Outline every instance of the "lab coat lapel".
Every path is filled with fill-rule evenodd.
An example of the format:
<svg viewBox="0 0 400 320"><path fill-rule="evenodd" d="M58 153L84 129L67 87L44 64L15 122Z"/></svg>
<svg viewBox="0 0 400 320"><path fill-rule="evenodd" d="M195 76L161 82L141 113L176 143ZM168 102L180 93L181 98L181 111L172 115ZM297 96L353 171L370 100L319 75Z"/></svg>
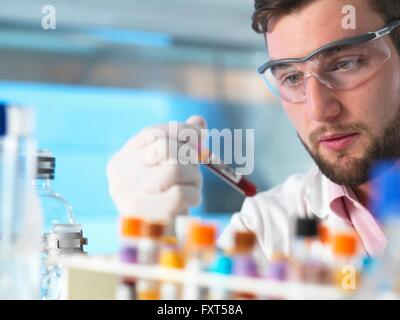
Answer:
<svg viewBox="0 0 400 320"><path fill-rule="evenodd" d="M305 179L305 191L304 198L306 206L306 211L308 216L312 216L315 215L321 219L325 219L329 214L330 209L329 208L328 189L327 191L328 186L326 182L326 179L320 171L316 165L308 173Z"/></svg>

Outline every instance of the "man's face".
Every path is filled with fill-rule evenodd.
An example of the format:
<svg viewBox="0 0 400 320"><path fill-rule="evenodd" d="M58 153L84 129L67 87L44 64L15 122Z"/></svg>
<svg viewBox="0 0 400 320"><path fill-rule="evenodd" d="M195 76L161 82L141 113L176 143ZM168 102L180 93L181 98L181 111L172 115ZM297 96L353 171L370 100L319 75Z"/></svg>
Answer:
<svg viewBox="0 0 400 320"><path fill-rule="evenodd" d="M374 77L355 89L347 90L331 90L312 77L307 80L307 101L303 103L293 103L282 101L285 110L296 129L300 139L323 173L335 183L354 186L367 182L370 168L376 160L383 158L400 158L400 58L389 36L382 39L389 44L392 54L390 59L382 65ZM336 40L380 29L385 25L384 20L369 7L367 0L317 0L299 11L276 19L266 37L271 59L292 58L302 57L322 46ZM355 30L343 29L342 24L342 8L351 3L356 9L357 18Z"/></svg>

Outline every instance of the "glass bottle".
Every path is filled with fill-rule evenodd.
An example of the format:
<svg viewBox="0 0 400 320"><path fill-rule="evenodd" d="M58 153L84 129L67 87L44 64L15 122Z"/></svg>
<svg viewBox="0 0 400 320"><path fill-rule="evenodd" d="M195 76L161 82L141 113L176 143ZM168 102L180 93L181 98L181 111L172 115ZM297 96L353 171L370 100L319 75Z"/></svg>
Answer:
<svg viewBox="0 0 400 320"><path fill-rule="evenodd" d="M39 150L37 156L37 165L36 178L34 182L37 193L43 210L44 218L43 252L42 257L42 271L41 294L42 299L49 300L56 300L62 298L61 277L62 279L62 267L59 262L60 256L84 252L83 246L87 244L87 239L83 237L82 226L76 223L71 206L66 199L52 188L52 182L55 178L56 160L50 150Z"/></svg>
<svg viewBox="0 0 400 320"><path fill-rule="evenodd" d="M40 239L42 223L41 210L31 182L34 177L36 141L33 134L34 122L34 113L32 109L0 103L0 299L39 299L40 269Z"/></svg>

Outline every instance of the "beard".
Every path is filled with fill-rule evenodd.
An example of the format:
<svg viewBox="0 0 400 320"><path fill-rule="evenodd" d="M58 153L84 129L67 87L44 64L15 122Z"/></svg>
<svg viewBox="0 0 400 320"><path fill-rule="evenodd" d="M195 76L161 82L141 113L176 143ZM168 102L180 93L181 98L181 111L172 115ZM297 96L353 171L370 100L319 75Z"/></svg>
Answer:
<svg viewBox="0 0 400 320"><path fill-rule="evenodd" d="M338 153L335 163L330 162L323 157L318 151L313 152L298 135L301 142L307 151L313 159L323 174L334 183L341 185L352 187L361 185L369 181L371 172L375 164L380 161L400 158L400 108L391 122L387 126L380 137L374 137L364 125L360 124L346 126L338 125L330 128L336 132L352 132L356 131L366 134L370 141L361 157L352 157L345 150ZM324 129L310 135L310 141L312 145L317 145L319 136L329 130Z"/></svg>

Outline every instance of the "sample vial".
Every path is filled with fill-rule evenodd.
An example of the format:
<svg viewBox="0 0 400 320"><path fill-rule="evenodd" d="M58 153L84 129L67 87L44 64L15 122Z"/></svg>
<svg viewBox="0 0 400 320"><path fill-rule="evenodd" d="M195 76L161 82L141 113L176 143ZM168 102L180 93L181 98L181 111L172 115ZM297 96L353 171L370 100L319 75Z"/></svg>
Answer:
<svg viewBox="0 0 400 320"><path fill-rule="evenodd" d="M258 269L257 264L254 258L253 254L256 242L256 238L254 233L249 231L236 231L234 237L233 260L233 274L237 276L252 277L258 277ZM234 293L233 298L235 299L246 300L255 299L258 297L255 295L244 291Z"/></svg>
<svg viewBox="0 0 400 320"><path fill-rule="evenodd" d="M318 247L318 253L320 257L321 265L321 283L326 284L332 284L333 279L332 278L332 272L331 268L332 258L332 246L331 244L333 235L332 232L326 223L321 222L318 227L318 234L320 243Z"/></svg>
<svg viewBox="0 0 400 320"><path fill-rule="evenodd" d="M122 217L120 221L120 229L121 245L119 255L121 261L127 263L133 263L133 264L138 262L138 246L142 222L142 220L138 218L130 217ZM131 277L122 277L119 281L117 286L115 300L136 300L136 280Z"/></svg>
<svg viewBox="0 0 400 320"><path fill-rule="evenodd" d="M138 263L138 248L140 239L141 229L143 222L141 219L133 217L123 217L120 221L120 234L121 238L120 259L122 262L133 263Z"/></svg>
<svg viewBox="0 0 400 320"><path fill-rule="evenodd" d="M198 285L196 282L198 275L201 272L207 271L215 257L215 246L217 230L216 226L214 224L198 221L192 221L189 226L187 243L185 249L185 267L188 272L188 278L184 287L184 299L191 300L202 300L207 298L208 294L207 288Z"/></svg>
<svg viewBox="0 0 400 320"><path fill-rule="evenodd" d="M159 260L160 247L161 243L161 239L164 233L165 225L157 222L143 221L141 228L141 235L140 239L138 243L138 262L141 264L149 264L154 265L158 264ZM160 287L158 282L153 280L144 280L142 279L137 282L137 298L140 300L160 300Z"/></svg>
<svg viewBox="0 0 400 320"><path fill-rule="evenodd" d="M178 245L176 238L172 237L167 237L162 239L159 260L159 265L166 268L179 269L183 269L184 265L183 255L181 250ZM181 299L182 295L182 286L166 279L161 282L160 287L160 300L177 300Z"/></svg>
<svg viewBox="0 0 400 320"><path fill-rule="evenodd" d="M287 281L289 274L290 266L288 257L282 252L277 252L271 256L265 269L262 276L268 280L277 281ZM281 296L277 295L268 295L260 299L269 300L284 300L285 298Z"/></svg>
<svg viewBox="0 0 400 320"><path fill-rule="evenodd" d="M263 277L270 280L281 281L286 281L288 277L289 271L289 262L288 258L285 254L281 253L277 253L273 254L269 260L265 270L264 269Z"/></svg>
<svg viewBox="0 0 400 320"><path fill-rule="evenodd" d="M320 257L316 255L317 250L315 249L319 246L318 229L318 221L313 218L298 218L296 221L295 238L293 245L293 259L291 276L292 280L306 282L321 283L322 275L322 271Z"/></svg>
<svg viewBox="0 0 400 320"><path fill-rule="evenodd" d="M201 162L215 174L220 177L235 189L244 195L249 197L256 196L257 192L256 186L246 178L236 173L234 169L230 166L226 164L217 156L206 149L200 146L199 151L199 158Z"/></svg>
<svg viewBox="0 0 400 320"><path fill-rule="evenodd" d="M209 300L228 300L232 299L232 293L227 289L223 286L226 281L229 281L229 277L233 272L233 261L230 256L220 252L218 253L214 262L209 271L217 274L226 276L227 278L222 281L224 283L216 283L215 286L211 287L209 291Z"/></svg>
<svg viewBox="0 0 400 320"><path fill-rule="evenodd" d="M336 233L333 237L333 277L335 285L346 292L350 293L354 293L359 284L360 276L360 262L357 256L358 250L358 242L357 235L353 232L349 232L345 233Z"/></svg>

